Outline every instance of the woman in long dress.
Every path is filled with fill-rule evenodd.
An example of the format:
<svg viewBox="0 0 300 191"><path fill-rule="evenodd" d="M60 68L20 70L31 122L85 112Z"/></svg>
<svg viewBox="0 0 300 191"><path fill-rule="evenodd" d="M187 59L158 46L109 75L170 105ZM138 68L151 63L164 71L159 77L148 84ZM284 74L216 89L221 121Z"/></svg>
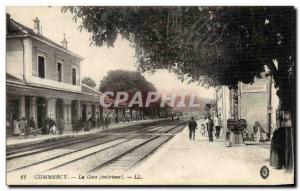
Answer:
<svg viewBox="0 0 300 191"><path fill-rule="evenodd" d="M13 135L18 136L20 134L19 125L19 121L17 119L13 119Z"/></svg>

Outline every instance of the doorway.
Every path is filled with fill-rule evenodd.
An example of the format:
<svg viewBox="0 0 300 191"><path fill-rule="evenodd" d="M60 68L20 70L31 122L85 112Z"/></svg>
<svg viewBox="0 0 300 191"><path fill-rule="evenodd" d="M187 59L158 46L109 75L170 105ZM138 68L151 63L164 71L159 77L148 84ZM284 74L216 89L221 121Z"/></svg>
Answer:
<svg viewBox="0 0 300 191"><path fill-rule="evenodd" d="M56 102L56 121L57 121L62 118L63 120L64 118L64 103L62 99L57 99Z"/></svg>
<svg viewBox="0 0 300 191"><path fill-rule="evenodd" d="M74 119L72 120L77 119L78 113L78 101L76 100L72 100L71 105L71 118Z"/></svg>
<svg viewBox="0 0 300 191"><path fill-rule="evenodd" d="M82 107L82 121L86 121L87 117L87 112L86 114L87 110L87 105L83 104Z"/></svg>
<svg viewBox="0 0 300 191"><path fill-rule="evenodd" d="M37 100L37 127L39 128L43 128L46 124L46 99L42 97L38 97Z"/></svg>

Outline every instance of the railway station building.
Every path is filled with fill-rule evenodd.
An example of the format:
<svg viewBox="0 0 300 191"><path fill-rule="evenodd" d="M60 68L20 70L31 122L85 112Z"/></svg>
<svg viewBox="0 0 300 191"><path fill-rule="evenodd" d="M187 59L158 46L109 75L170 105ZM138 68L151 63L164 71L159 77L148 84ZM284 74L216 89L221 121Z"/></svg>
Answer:
<svg viewBox="0 0 300 191"><path fill-rule="evenodd" d="M72 117L79 117L84 120L90 115L101 118L102 112L99 102L101 93L96 90L81 83L80 69L80 65L83 58L71 51L67 47L68 43L65 36L60 44L54 42L41 34L38 17L34 19L34 29L29 28L21 24L14 20L7 13L6 18L7 25L6 42L6 112L7 120L19 119L23 117L27 119L34 118L38 128L41 128L45 122L46 118L52 115L56 119L63 118L65 122L65 130L72 130ZM7 129L8 135L12 134L12 128Z"/></svg>

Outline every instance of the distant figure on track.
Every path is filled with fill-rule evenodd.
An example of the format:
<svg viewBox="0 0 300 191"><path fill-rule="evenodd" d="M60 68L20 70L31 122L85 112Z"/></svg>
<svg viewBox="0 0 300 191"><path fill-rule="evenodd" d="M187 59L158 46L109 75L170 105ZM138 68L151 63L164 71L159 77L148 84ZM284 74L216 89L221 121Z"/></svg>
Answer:
<svg viewBox="0 0 300 191"><path fill-rule="evenodd" d="M188 124L189 130L189 136L190 140L194 140L195 138L195 132L197 125L196 120L195 122L194 117L191 117L191 119Z"/></svg>

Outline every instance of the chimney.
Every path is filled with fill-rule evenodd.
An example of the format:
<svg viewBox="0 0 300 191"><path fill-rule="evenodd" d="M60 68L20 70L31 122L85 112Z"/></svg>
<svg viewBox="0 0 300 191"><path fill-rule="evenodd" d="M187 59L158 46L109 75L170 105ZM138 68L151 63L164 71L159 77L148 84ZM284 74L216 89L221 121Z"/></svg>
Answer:
<svg viewBox="0 0 300 191"><path fill-rule="evenodd" d="M64 37L62 41L61 42L62 46L67 49L68 40L67 42L66 38L66 34L64 33L63 35Z"/></svg>
<svg viewBox="0 0 300 191"><path fill-rule="evenodd" d="M33 21L34 21L34 32L38 34L40 34L40 21L37 16Z"/></svg>

